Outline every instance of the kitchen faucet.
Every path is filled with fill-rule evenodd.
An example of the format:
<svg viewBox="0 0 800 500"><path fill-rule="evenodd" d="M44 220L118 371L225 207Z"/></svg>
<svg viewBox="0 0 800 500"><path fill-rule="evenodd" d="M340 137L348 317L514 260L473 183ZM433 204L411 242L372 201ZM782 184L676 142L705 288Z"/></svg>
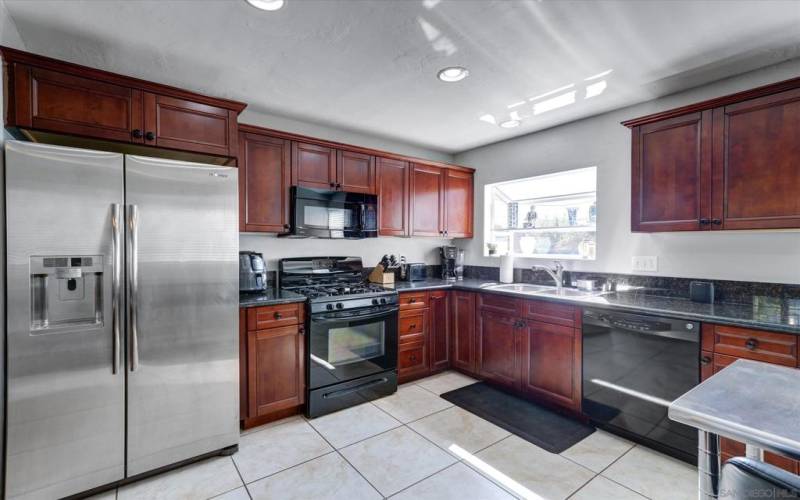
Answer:
<svg viewBox="0 0 800 500"><path fill-rule="evenodd" d="M545 265L538 265L536 264L531 267L532 270L544 270L556 283L557 290L560 292L563 287L563 272L564 268L560 261L555 261L555 265L553 269Z"/></svg>

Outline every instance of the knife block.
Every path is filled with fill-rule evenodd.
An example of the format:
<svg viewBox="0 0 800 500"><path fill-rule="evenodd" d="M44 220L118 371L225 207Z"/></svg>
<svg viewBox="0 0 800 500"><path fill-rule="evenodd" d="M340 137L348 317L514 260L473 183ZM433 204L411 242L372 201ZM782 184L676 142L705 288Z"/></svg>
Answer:
<svg viewBox="0 0 800 500"><path fill-rule="evenodd" d="M370 282L384 285L389 284L393 284L395 281L395 272L386 272L382 265L378 264L369 275L368 278Z"/></svg>

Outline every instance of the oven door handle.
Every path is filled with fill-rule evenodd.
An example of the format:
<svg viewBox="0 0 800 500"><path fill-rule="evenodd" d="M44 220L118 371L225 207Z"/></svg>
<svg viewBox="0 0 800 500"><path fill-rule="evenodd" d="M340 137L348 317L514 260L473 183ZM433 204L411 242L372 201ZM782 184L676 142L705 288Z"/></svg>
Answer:
<svg viewBox="0 0 800 500"><path fill-rule="evenodd" d="M382 317L390 315L399 311L399 307L393 307L389 309L383 309L378 312L360 315L355 315L339 316L335 313L319 315L320 316L312 315L311 318L311 322L339 322L345 320L364 320Z"/></svg>

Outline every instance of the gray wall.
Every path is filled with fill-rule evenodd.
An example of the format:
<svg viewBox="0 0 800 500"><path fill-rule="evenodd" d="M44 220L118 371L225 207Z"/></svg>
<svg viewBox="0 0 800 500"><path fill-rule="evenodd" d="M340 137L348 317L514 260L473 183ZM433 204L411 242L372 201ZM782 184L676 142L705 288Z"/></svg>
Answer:
<svg viewBox="0 0 800 500"><path fill-rule="evenodd" d="M240 237L240 249L260 252L264 255L269 269L276 269L278 258L307 256L334 255L361 256L368 267L376 264L384 254L404 255L411 262L425 262L435 265L438 261L438 246L447 244L447 240L435 238L413 238L383 237L361 240L290 239L255 233L242 233ZM389 139L338 129L277 116L269 115L246 109L240 117L240 122L355 145L408 155L420 158L448 162L452 161L452 155Z"/></svg>
<svg viewBox="0 0 800 500"><path fill-rule="evenodd" d="M624 120L786 79L800 76L800 60L793 60L781 64L631 107L461 153L455 156L455 163L476 168L475 238L471 240L457 240L456 244L466 248L467 264L498 266L498 258L483 257L484 184L592 165L598 166L598 186L597 261L564 261L567 269L621 273L631 273L631 256L658 256L658 270L655 274L665 276L800 283L800 231L770 231L634 234L630 230L630 131L619 123ZM540 260L518 259L516 267L528 266Z"/></svg>

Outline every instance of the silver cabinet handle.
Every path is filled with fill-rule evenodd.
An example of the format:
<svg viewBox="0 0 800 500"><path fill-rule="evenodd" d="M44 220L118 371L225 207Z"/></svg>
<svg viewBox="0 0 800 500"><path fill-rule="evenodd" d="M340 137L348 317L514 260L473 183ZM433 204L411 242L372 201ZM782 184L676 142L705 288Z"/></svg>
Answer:
<svg viewBox="0 0 800 500"><path fill-rule="evenodd" d="M121 351L120 338L120 319L122 311L120 305L120 290L122 258L122 250L120 238L121 233L120 222L120 204L112 204L111 208L112 248L112 328L113 349L112 373L117 374L120 363L120 355Z"/></svg>
<svg viewBox="0 0 800 500"><path fill-rule="evenodd" d="M128 298L129 312L128 310L131 355L130 360L130 369L132 372L137 370L139 366L138 339L138 320L137 316L138 292L138 208L136 205L129 205L128 210L128 283L129 287L128 294Z"/></svg>

